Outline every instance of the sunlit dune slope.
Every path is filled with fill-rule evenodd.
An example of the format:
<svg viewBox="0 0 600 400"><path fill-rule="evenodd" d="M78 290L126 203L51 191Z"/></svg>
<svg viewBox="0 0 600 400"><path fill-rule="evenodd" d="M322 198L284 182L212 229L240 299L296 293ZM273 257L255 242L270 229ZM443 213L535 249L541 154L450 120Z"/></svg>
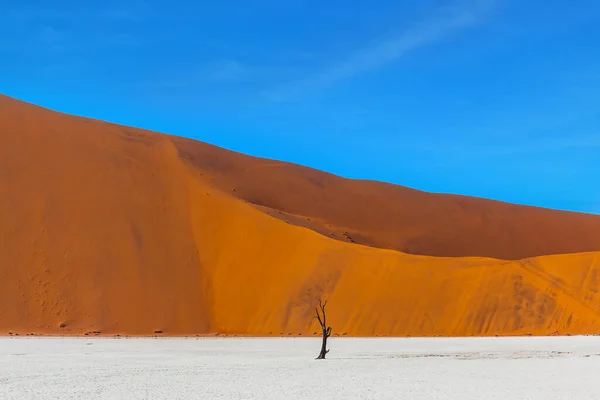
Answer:
<svg viewBox="0 0 600 400"><path fill-rule="evenodd" d="M543 257L514 262L482 258L441 258L410 255L332 240L305 229L289 225L277 219L266 219L252 207L217 191L207 193L198 186L192 193L198 200L193 203L204 204L193 211L193 225L202 230L196 236L202 264L211 266L209 272L212 290L211 303L216 311L213 322L215 331L230 333L302 335L314 333L318 329L312 316L317 298L329 298L330 323L339 334L360 335L497 335L591 333L600 332L600 298L597 293L600 283L600 253L591 253Z"/></svg>
<svg viewBox="0 0 600 400"><path fill-rule="evenodd" d="M264 212L297 225L304 226L334 239L401 251L406 253L439 256L482 256L513 260L542 255L596 251L600 251L600 216L551 210L454 195L434 194L380 182L350 180L298 165L251 157L185 138L173 137L173 141L185 162L204 173L205 182L238 198L259 206Z"/></svg>
<svg viewBox="0 0 600 400"><path fill-rule="evenodd" d="M0 97L0 333L82 334L95 331L110 334L148 335L160 330L166 335L220 333L266 335L311 335L317 330L312 314L318 298L328 298L329 321L338 335L478 335L598 333L600 252L540 257L515 262L480 257L460 258L418 256L338 240L318 231L328 223L309 226L294 210L245 196L244 187L227 187L222 181L236 175L236 168L217 172L215 159L224 157L217 148L203 168L194 157L182 153L180 138L69 116ZM264 195L288 193L281 201L305 195L297 186L289 193L274 184ZM380 188L381 184L347 181L323 174L336 185ZM525 208L530 210L593 222L594 217ZM446 198L399 188L406 193L437 199ZM308 203L321 200L307 188ZM251 179L250 174L241 174L240 182ZM456 198L477 204L483 200ZM440 246L449 246L441 235ZM319 183L330 191L327 181ZM452 234L460 238L460 229Z"/></svg>

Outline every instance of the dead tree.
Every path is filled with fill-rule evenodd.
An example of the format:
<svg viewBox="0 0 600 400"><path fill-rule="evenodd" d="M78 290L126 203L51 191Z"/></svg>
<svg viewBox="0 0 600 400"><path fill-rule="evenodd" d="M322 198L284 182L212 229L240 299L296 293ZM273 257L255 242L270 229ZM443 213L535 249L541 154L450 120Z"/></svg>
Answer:
<svg viewBox="0 0 600 400"><path fill-rule="evenodd" d="M329 351L327 348L327 338L330 337L332 328L331 327L327 327L326 322L326 318L325 307L327 304L327 300L323 303L319 299L319 305L316 309L316 317L320 324L322 331L322 345L320 353L317 359L325 359L326 355Z"/></svg>

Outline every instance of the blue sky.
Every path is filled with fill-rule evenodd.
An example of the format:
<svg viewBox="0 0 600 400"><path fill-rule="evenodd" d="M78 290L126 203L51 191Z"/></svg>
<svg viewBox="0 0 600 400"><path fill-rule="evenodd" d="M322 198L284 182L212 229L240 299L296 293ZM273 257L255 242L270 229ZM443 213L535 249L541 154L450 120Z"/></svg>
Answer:
<svg viewBox="0 0 600 400"><path fill-rule="evenodd" d="M249 1L128 0L103 2L11 0L0 2L0 92L59 110L194 138L246 153L299 163L349 177L381 180L435 192L456 193L561 209L600 213L600 32L600 3L596 0L463 0L380 0L358 1L275 0Z"/></svg>

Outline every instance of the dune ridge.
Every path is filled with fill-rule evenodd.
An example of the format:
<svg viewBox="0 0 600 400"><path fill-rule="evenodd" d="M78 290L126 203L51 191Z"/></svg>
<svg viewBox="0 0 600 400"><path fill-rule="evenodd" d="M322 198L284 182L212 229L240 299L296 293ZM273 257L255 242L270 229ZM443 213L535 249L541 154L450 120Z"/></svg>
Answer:
<svg viewBox="0 0 600 400"><path fill-rule="evenodd" d="M268 214L311 229L334 239L413 254L456 257L469 256L481 256L512 260L544 255L600 251L600 216L596 215L552 210L464 196L430 193L382 182L351 180L299 165L248 156L189 139L171 136L184 162L201 172L206 183L235 197L258 206Z"/></svg>
<svg viewBox="0 0 600 400"><path fill-rule="evenodd" d="M300 166L245 156L186 139L64 114L0 96L0 333L73 335L92 334L153 335L235 334L258 335L311 335L318 330L312 315L317 299L329 297L328 316L336 334L355 336L428 336L594 334L599 332L600 217L519 206L473 198L432 194L376 182L352 181Z"/></svg>

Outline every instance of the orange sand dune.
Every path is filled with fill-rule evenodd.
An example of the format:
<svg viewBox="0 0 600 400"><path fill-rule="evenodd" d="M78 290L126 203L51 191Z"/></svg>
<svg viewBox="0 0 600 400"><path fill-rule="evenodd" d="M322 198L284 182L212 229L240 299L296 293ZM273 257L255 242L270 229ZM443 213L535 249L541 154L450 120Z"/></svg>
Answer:
<svg viewBox="0 0 600 400"><path fill-rule="evenodd" d="M217 332L260 334L311 334L318 329L311 316L318 298L329 298L330 321L338 333L353 335L479 335L600 333L600 252L542 257L515 262L481 258L443 258L411 255L336 241L276 219L266 219L250 205L242 203L219 191L208 191L199 184L192 192L193 203L202 205L194 209L193 226L202 228L196 236L202 264L212 266L206 270L212 284L210 302L215 310L212 329Z"/></svg>
<svg viewBox="0 0 600 400"><path fill-rule="evenodd" d="M408 220L400 232L420 232L419 248L432 255L469 253L469 240L474 240L472 255L510 255L515 238L526 238L512 254L593 250L598 217L530 208L459 197L434 195L377 183L350 181L304 168L251 158L165 135L57 113L0 96L0 333L81 334L94 331L110 334L147 335L159 330L168 335L220 333L266 335L311 335L317 328L311 313L318 298L329 297L329 318L335 333L353 335L480 335L596 333L600 330L599 309L600 252L549 256L513 261L479 257L454 258L412 255L376 247L394 247L373 243L373 248L331 235L326 229L343 230L357 242L375 242L393 236L392 226L357 217L379 218L381 209L390 211L390 219L401 221L409 208L419 215L450 215L441 222ZM208 152L201 156L195 148L186 153L184 142ZM474 237L475 233L489 238L490 244ZM362 199L359 205L349 204L350 199ZM322 190L311 189L308 178ZM327 205L325 200L336 203L336 210ZM279 172L261 176L261 170ZM363 234L356 236L350 225Z"/></svg>
<svg viewBox="0 0 600 400"><path fill-rule="evenodd" d="M380 182L350 180L298 165L251 157L189 139L172 137L184 161L203 173L204 182L233 196L259 206L267 213L297 225L304 226L335 239L414 254L441 256L482 256L513 260L542 255L600 251L600 216L551 210L454 195L434 194Z"/></svg>

